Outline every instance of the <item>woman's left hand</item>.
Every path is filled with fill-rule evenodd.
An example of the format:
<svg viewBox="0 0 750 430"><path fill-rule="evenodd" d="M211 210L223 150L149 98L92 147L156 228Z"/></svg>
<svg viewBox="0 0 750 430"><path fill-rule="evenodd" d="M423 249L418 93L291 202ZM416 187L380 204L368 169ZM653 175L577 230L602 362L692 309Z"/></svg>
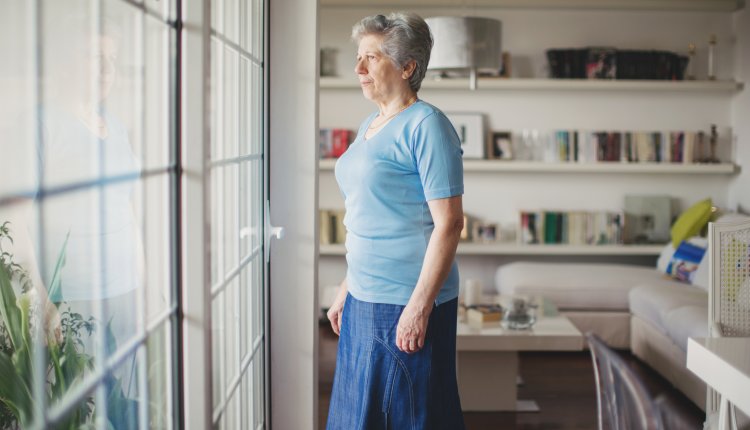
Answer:
<svg viewBox="0 0 750 430"><path fill-rule="evenodd" d="M424 345L431 308L424 308L414 305L410 302L404 309L400 317L397 328L396 339L396 344L398 349L408 354L414 353L422 349Z"/></svg>

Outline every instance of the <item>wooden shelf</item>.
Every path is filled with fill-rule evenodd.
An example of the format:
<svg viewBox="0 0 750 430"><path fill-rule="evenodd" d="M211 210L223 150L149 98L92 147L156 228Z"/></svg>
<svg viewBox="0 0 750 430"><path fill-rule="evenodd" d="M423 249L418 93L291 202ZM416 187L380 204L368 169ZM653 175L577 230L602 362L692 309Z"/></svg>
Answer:
<svg viewBox="0 0 750 430"><path fill-rule="evenodd" d="M466 159L464 163L464 173L514 173L519 172L542 173L577 173L618 174L683 174L730 175L739 172L739 166L731 163L713 164L639 163L604 162L594 163L551 163L520 161L474 160ZM322 159L320 163L320 171L333 171L336 159Z"/></svg>
<svg viewBox="0 0 750 430"><path fill-rule="evenodd" d="M602 245L598 246L584 245L579 246L571 245L524 245L499 243L495 244L473 243L458 243L457 255L560 255L568 255L591 256L601 255L614 256L658 256L665 245ZM344 245L337 244L335 245L320 245L320 255L327 256L344 256L346 252Z"/></svg>
<svg viewBox="0 0 750 430"><path fill-rule="evenodd" d="M529 90L548 91L613 91L676 92L723 93L732 94L743 89L745 84L733 81L675 81L653 80L597 80L575 79L547 79L513 78L508 79L494 78L478 78L478 91L500 90L507 91ZM425 79L422 84L422 90L461 90L470 91L468 79L458 78L438 80ZM359 82L352 78L320 77L320 89L360 89Z"/></svg>
<svg viewBox="0 0 750 430"><path fill-rule="evenodd" d="M473 0L470 4L475 7L515 8L530 9L585 9L626 10L668 10L691 11L718 11L731 12L740 9L743 5L743 0ZM456 0L382 0L377 3L377 7L396 7L401 8L424 7L458 7ZM321 7L373 7L373 0L321 0Z"/></svg>

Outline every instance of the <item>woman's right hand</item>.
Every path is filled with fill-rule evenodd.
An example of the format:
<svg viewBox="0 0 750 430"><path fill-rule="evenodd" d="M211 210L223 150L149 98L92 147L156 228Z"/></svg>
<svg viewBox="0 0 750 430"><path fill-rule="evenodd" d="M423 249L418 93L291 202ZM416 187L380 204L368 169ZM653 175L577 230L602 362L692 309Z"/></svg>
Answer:
<svg viewBox="0 0 750 430"><path fill-rule="evenodd" d="M345 301L347 294L347 284L345 279L341 284L337 295L333 303L327 312L327 316L333 330L336 335L340 335L341 324Z"/></svg>

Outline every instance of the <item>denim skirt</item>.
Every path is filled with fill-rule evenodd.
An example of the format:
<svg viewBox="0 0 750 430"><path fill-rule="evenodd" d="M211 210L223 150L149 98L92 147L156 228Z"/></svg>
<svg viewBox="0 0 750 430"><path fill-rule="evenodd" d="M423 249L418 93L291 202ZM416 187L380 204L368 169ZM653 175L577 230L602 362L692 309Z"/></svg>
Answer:
<svg viewBox="0 0 750 430"><path fill-rule="evenodd" d="M396 347L396 329L404 306L364 302L348 295L344 306L335 373L327 424L327 430L377 430L381 429L414 430L464 430L456 377L456 345L457 299L435 306L429 318L424 348L413 354L406 354Z"/></svg>

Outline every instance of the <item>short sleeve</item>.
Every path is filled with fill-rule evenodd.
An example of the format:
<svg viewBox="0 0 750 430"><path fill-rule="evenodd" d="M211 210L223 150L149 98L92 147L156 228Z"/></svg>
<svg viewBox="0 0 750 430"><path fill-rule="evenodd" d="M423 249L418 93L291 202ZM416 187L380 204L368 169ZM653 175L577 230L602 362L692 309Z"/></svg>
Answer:
<svg viewBox="0 0 750 430"><path fill-rule="evenodd" d="M416 129L413 138L413 153L416 166L421 181L425 196L428 201L460 195L464 193L462 155L463 151L460 146L460 140L452 124L445 115L439 112L433 112L422 121Z"/></svg>

